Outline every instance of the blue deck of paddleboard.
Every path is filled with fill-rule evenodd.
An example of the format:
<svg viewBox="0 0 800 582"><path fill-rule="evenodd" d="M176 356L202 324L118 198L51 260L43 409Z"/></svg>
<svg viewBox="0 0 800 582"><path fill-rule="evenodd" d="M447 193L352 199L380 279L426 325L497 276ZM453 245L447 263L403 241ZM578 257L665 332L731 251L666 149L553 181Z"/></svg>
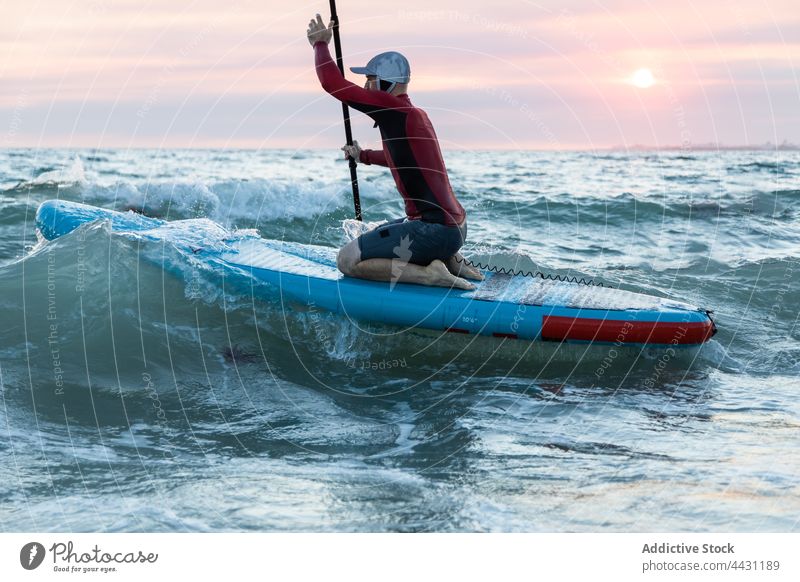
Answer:
<svg viewBox="0 0 800 582"><path fill-rule="evenodd" d="M543 317L548 316L639 322L706 322L709 318L704 311L688 304L618 289L491 273L472 291L366 281L343 276L335 266L335 249L289 242L267 240L256 237L232 238L223 248L205 247L191 229L178 229L184 221L167 222L130 212L122 213L66 201L49 201L42 204L37 213L37 226L44 237L51 240L69 233L83 224L100 220L110 221L112 230L155 240L163 240L192 252L194 257L228 267L231 275L246 280L265 282L276 286L285 298L358 319L439 330L452 329L483 335L511 335L524 339L538 339L541 333Z"/></svg>

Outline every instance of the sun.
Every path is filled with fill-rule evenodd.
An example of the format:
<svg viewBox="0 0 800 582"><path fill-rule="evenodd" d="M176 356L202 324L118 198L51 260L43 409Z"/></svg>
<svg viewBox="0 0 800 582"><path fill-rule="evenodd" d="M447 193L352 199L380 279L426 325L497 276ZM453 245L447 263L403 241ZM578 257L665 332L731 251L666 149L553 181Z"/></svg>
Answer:
<svg viewBox="0 0 800 582"><path fill-rule="evenodd" d="M642 68L635 71L628 81L635 86L644 89L652 87L655 83L655 79L650 69L646 68Z"/></svg>

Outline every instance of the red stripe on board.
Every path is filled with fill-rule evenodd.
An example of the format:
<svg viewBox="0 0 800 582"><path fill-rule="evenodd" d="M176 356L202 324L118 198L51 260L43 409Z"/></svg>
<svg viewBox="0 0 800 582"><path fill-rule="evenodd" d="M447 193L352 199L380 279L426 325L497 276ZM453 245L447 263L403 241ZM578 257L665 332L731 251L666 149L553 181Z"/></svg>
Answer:
<svg viewBox="0 0 800 582"><path fill-rule="evenodd" d="M543 316L542 339L551 341L574 340L628 343L678 344L700 344L709 339L715 332L715 327L710 318L704 322L660 322L630 321L578 318L559 316Z"/></svg>

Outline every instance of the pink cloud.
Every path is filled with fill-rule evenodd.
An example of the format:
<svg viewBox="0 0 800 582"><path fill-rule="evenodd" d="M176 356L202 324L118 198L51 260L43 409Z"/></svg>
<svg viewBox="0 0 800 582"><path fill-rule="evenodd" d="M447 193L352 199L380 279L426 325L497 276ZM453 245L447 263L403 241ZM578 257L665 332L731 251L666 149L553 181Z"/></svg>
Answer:
<svg viewBox="0 0 800 582"><path fill-rule="evenodd" d="M377 52L392 49L404 51L412 61L412 100L430 107L441 138L455 147L600 147L625 143L676 144L675 110L682 107L695 141L759 142L777 138L800 142L796 113L800 94L794 60L800 51L795 3L781 0L733 5L720 1L657 4L623 0L599 4L580 1L542 2L515 0L487 3L408 1L400 8L358 0L339 3L346 64L360 64ZM201 0L190 4L43 0L36 4L11 3L0 42L1 122L20 117L17 145L182 145L278 146L304 144L332 148L341 138L334 129L317 135L310 128L336 127L339 105L319 88L313 69L312 52L303 35L308 19L317 11L327 12L327 2L299 5L230 0L221 11L219 2ZM633 89L625 79L640 66L652 68L658 83L648 90ZM19 115L20 96L24 96L25 110Z"/></svg>

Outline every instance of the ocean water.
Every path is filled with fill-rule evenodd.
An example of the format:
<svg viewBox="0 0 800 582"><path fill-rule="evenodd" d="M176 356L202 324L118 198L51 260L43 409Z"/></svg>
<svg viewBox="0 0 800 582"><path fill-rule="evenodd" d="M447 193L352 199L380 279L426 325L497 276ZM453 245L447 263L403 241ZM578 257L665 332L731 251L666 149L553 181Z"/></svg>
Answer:
<svg viewBox="0 0 800 582"><path fill-rule="evenodd" d="M249 296L162 245L130 242L98 224L49 243L39 240L33 223L37 204L54 197L171 219L209 218L227 229L255 229L266 238L339 246L345 239L342 223L353 215L346 167L335 151L125 150L19 150L0 150L0 531L797 531L800 510L800 152L445 152L452 182L470 218L466 256L497 265L588 277L622 288L683 300L713 310L719 333L702 348L672 352L608 346L563 346L392 329ZM362 202L369 222L401 216L403 207L385 168L361 167ZM161 269L152 257L167 257L177 269Z"/></svg>

